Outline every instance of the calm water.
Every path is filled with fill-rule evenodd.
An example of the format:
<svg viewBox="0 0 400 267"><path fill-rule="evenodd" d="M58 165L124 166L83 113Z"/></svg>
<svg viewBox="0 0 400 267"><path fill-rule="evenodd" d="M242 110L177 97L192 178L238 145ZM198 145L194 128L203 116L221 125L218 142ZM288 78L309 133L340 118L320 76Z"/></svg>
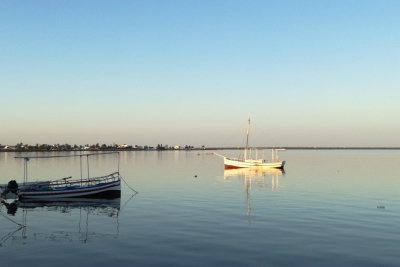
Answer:
<svg viewBox="0 0 400 267"><path fill-rule="evenodd" d="M0 216L0 256L14 266L107 266L215 266L400 266L400 181L400 151L288 151L280 153L280 158L287 161L285 172L275 171L224 171L222 159L204 152L121 152L120 172L127 183L140 193L132 197L133 192L123 183L123 196L120 201L93 203L74 203L58 205L19 207L11 219L19 223L26 222L27 227L19 230L17 225ZM29 164L29 180L62 178L67 176L80 177L79 158L58 158L54 159L30 159ZM0 183L7 183L10 179L23 180L23 160L13 159L19 153L0 153ZM115 171L118 163L114 155L103 155L90 160L91 175L100 175ZM222 155L238 156L239 151L218 151ZM8 211L3 207L1 211L4 215Z"/></svg>

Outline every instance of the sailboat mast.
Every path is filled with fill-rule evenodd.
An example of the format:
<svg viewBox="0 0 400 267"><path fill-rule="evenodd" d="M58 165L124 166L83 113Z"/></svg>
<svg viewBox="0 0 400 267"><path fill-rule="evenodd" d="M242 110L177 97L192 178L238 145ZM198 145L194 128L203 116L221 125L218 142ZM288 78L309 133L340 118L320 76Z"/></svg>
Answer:
<svg viewBox="0 0 400 267"><path fill-rule="evenodd" d="M247 158L246 156L248 148L249 135L250 123L250 117L248 120L247 132L247 136L246 147L244 153L244 160L248 159Z"/></svg>

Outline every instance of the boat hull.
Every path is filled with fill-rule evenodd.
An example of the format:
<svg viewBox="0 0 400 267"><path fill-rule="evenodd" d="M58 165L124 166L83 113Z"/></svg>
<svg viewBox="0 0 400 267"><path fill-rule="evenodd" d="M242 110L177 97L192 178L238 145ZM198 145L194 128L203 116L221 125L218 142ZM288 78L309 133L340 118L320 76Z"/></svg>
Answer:
<svg viewBox="0 0 400 267"><path fill-rule="evenodd" d="M281 161L265 162L261 160L247 161L243 161L230 159L228 158L224 158L224 161L225 169L249 168L253 167L268 168L272 168L283 169L285 164L285 161Z"/></svg>
<svg viewBox="0 0 400 267"><path fill-rule="evenodd" d="M20 191L18 195L20 199L42 199L65 198L117 198L121 197L121 186L120 179L116 181L110 182L97 185L80 187L74 187L51 190L29 191Z"/></svg>

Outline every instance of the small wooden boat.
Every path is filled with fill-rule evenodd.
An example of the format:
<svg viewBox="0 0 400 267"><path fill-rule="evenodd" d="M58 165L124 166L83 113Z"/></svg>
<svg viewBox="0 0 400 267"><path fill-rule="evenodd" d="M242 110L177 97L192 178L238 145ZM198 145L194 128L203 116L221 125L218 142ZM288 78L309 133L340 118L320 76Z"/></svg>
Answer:
<svg viewBox="0 0 400 267"><path fill-rule="evenodd" d="M87 161L89 161L89 156L108 154L118 154L118 163L119 161L119 152L112 152L108 153L85 154L68 156L47 156L25 157L14 157L24 159L24 180L20 185L14 180L10 181L7 185L0 185L0 195L2 199L18 198L21 199L42 199L65 198L117 198L121 197L121 177L119 171L119 162L118 165L118 171L101 177L89 177L89 169L88 172L88 177L72 180L72 177L68 177L52 181L48 181L28 182L28 161L33 158L75 157L87 157ZM82 163L81 165L81 175L82 173Z"/></svg>

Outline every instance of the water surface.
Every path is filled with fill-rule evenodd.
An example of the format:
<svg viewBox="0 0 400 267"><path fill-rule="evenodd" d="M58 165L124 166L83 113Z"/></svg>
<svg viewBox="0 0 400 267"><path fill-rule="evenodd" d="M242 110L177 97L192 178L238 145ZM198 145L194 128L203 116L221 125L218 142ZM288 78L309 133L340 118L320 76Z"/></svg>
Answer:
<svg viewBox="0 0 400 267"><path fill-rule="evenodd" d="M222 158L211 155L209 151L152 151L120 152L120 171L127 184L140 193L132 197L134 193L123 182L123 194L121 200L113 203L82 203L26 207L19 207L10 218L19 223L26 222L27 227L19 230L19 226L0 216L0 254L13 259L13 266L39 265L43 266L100 265L135 264L139 266L258 266L262 265L279 266L400 266L397 245L400 241L400 204L398 200L400 169L400 152L391 150L370 151L366 150L330 150L320 151L294 150L281 153L279 158L287 161L284 172L276 171L224 171ZM56 179L71 176L77 178L81 176L79 158L58 158L42 160L30 159L29 164L29 179L34 180ZM23 180L23 162L13 158L21 153L0 153L0 183L7 183L10 179ZM104 155L90 159L90 175L100 175L115 171L119 161L112 155ZM237 157L240 151L217 151L224 155ZM51 152L55 155L73 154L75 152ZM3 206L2 214L8 213Z"/></svg>

